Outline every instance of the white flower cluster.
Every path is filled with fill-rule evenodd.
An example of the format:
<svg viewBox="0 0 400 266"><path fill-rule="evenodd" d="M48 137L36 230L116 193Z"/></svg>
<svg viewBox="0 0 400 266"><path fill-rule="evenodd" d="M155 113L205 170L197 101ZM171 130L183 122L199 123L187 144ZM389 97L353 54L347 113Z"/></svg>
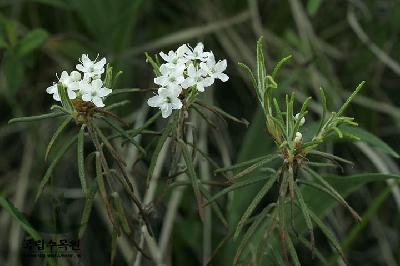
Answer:
<svg viewBox="0 0 400 266"><path fill-rule="evenodd" d="M162 52L159 54L165 63L160 66L160 73L162 74L154 79L154 83L160 86L157 95L148 99L148 105L152 107L157 107L161 109L162 117L166 118L171 115L173 109L182 109L182 103L179 97L183 89L194 88L200 92L204 92L205 88L210 86L214 83L215 79L219 79L225 83L229 78L223 71L225 71L227 64L226 60L220 60L216 63L213 52L204 52L204 44L198 43L196 47L192 48L185 43L175 51L170 51L166 54Z"/></svg>
<svg viewBox="0 0 400 266"><path fill-rule="evenodd" d="M58 83L62 83L67 90L67 92L69 99L80 99L86 102L92 102L97 107L104 107L103 99L113 91L111 89L104 87L101 77L105 70L106 59L104 58L98 61L96 59L92 61L86 54L83 54L79 61L81 62L75 66L78 71L73 71L69 74L65 71L62 72L60 77ZM62 101L58 92L57 83L53 83L53 85L47 88L46 92L53 95L55 101Z"/></svg>

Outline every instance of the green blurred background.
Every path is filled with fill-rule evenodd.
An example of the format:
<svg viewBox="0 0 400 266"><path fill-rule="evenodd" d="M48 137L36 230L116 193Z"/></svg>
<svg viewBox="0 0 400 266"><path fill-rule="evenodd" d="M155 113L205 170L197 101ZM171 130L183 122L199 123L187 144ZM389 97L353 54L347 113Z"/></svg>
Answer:
<svg viewBox="0 0 400 266"><path fill-rule="evenodd" d="M0 0L0 191L24 213L38 230L44 231L57 225L57 231L70 230L78 223L83 206L73 153L64 158L51 182L57 189L34 204L33 199L39 182L48 164L44 159L46 145L57 125L50 121L28 124L6 124L11 117L46 113L54 100L44 91L56 78L55 74L65 70L71 71L82 53L104 56L118 69L124 71L117 88L149 88L153 86L153 74L150 66L145 63L144 52L154 53L174 49L183 43L195 44L200 41L218 57L228 59L229 82L216 84L204 96L205 100L238 117L246 118L251 124L250 129L228 122L221 132L210 133L207 146L209 154L221 164L227 164L254 157L273 151L271 140L265 133L263 120L257 110L257 99L246 74L238 68L237 61L255 67L255 43L259 36L263 36L268 69L280 58L292 54L294 59L280 72L280 93L294 90L299 103L310 94L318 103L320 86L325 88L331 109L337 108L361 80L367 80L366 86L349 110L363 128L381 138L395 150L399 149L400 115L399 102L400 62L400 2L396 0L349 0L345 1L311 0L193 0L187 1L157 0ZM345 250L351 265L400 265L400 193L397 185L389 182L377 182L360 187L348 200L362 214L368 214L363 224L357 226L343 209L336 207L325 219L341 241L346 241ZM173 265L200 265L205 263L204 255L211 255L225 233L216 220L213 229L204 232L194 207L192 194L187 191L179 207L170 244L168 261ZM398 160L381 150L362 143L351 144L336 140L322 148L356 162L355 166L344 170L344 174L375 172L399 174ZM83 265L109 265L110 234L100 206L91 218L87 234L81 245ZM40 261L31 261L22 255L21 245L25 235L17 223L0 208L0 265L40 265ZM130 100L131 104L119 110L119 114L128 121L136 123L153 113L146 105L147 94L134 94L115 97ZM236 221L258 188L253 186L237 193L226 202L225 214L230 223ZM133 247L123 243L118 248L116 265L132 265ZM166 196L154 208L155 229L160 227L167 208ZM230 253L229 246L219 251L214 260L214 265L226 265ZM135 169L138 179L144 179L149 160L145 158ZM317 243L329 259L331 249L322 236L317 235ZM314 103L306 121L317 119L321 107ZM308 252L299 252L305 265L315 265ZM64 260L60 265L76 265L76 261ZM211 236L206 249L203 242L207 235ZM142 265L152 265L147 259ZM394 186L391 191L386 190L389 185ZM143 143L151 141L143 137Z"/></svg>

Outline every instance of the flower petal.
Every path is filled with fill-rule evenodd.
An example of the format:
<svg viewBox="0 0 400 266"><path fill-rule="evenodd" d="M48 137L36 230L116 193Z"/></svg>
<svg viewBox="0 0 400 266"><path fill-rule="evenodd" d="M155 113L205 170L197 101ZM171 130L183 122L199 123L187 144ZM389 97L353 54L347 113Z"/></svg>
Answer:
<svg viewBox="0 0 400 266"><path fill-rule="evenodd" d="M46 89L46 92L49 94L53 94L57 92L57 85L55 84L51 86Z"/></svg>
<svg viewBox="0 0 400 266"><path fill-rule="evenodd" d="M159 107L164 101L163 97L160 97L159 95L155 95L157 96L154 96L148 99L147 102L150 107Z"/></svg>
<svg viewBox="0 0 400 266"><path fill-rule="evenodd" d="M53 94L53 99L57 101L61 101L61 99L58 93L59 92Z"/></svg>
<svg viewBox="0 0 400 266"><path fill-rule="evenodd" d="M82 64L77 64L76 67L76 69L82 72L86 72L86 70Z"/></svg>
<svg viewBox="0 0 400 266"><path fill-rule="evenodd" d="M167 105L163 108L161 108L162 113L162 117L165 118L169 117L170 116L172 112L172 108L168 105Z"/></svg>
<svg viewBox="0 0 400 266"><path fill-rule="evenodd" d="M82 100L88 102L86 101L91 101L92 99L91 94L87 93L86 93L82 95Z"/></svg>
<svg viewBox="0 0 400 266"><path fill-rule="evenodd" d="M224 73L219 73L217 77L218 77L218 80L219 78L222 82L226 82L229 78L228 75L227 75Z"/></svg>
<svg viewBox="0 0 400 266"><path fill-rule="evenodd" d="M68 98L71 99L76 99L77 95L73 90L69 89L67 90L68 96Z"/></svg>
<svg viewBox="0 0 400 266"><path fill-rule="evenodd" d="M227 67L227 62L225 58L224 60L220 61L217 64L216 62L215 68L217 72L221 72L225 71Z"/></svg>
<svg viewBox="0 0 400 266"><path fill-rule="evenodd" d="M181 109L183 105L180 99L178 98L171 98L171 102L170 104L173 110L174 109Z"/></svg>
<svg viewBox="0 0 400 266"><path fill-rule="evenodd" d="M77 71L72 71L70 75L71 80L75 82L78 81L82 80L81 79L81 73Z"/></svg>

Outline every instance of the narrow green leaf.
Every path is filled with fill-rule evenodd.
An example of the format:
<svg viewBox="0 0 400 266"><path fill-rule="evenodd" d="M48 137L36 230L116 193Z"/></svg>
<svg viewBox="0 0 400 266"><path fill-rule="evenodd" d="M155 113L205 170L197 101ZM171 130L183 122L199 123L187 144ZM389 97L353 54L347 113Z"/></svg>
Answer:
<svg viewBox="0 0 400 266"><path fill-rule="evenodd" d="M113 104L107 105L108 106L104 107L104 110L109 111L114 109L117 108L124 106L130 103L130 101L128 100L124 100Z"/></svg>
<svg viewBox="0 0 400 266"><path fill-rule="evenodd" d="M45 155L45 160L47 160L49 153L53 145L58 137L62 132L64 129L72 119L72 117L68 117L64 119L64 120L61 124L57 129L50 140L47 147Z"/></svg>
<svg viewBox="0 0 400 266"><path fill-rule="evenodd" d="M343 134L339 128L335 127L333 127L334 132L335 131L339 138L343 138Z"/></svg>
<svg viewBox="0 0 400 266"><path fill-rule="evenodd" d="M63 112L61 113L72 115L72 113L63 108L63 107L56 104L55 104L51 106L50 109L50 110L54 111L52 110L57 110Z"/></svg>
<svg viewBox="0 0 400 266"><path fill-rule="evenodd" d="M212 209L215 213L217 217L221 222L226 229L229 227L227 222L220 207L217 203L215 203L211 205ZM209 201L211 197L210 193L202 186L199 186L200 190L206 199Z"/></svg>
<svg viewBox="0 0 400 266"><path fill-rule="evenodd" d="M216 200L221 197L232 191L254 184L268 179L271 177L259 177L253 179L241 181L237 182L230 186L223 189L218 192L207 201L204 205L204 206L208 205Z"/></svg>
<svg viewBox="0 0 400 266"><path fill-rule="evenodd" d="M313 150L308 153L310 154L320 156L320 157L335 161L336 161L348 164L353 165L354 163L350 161L340 157L336 156L332 154L319 151L315 150Z"/></svg>
<svg viewBox="0 0 400 266"><path fill-rule="evenodd" d="M37 201L41 194L45 186L49 180L57 164L62 157L77 139L78 136L76 135L68 142L56 153L55 157L48 168L45 174L40 183L35 199L35 201Z"/></svg>
<svg viewBox="0 0 400 266"><path fill-rule="evenodd" d="M249 228L244 235L240 243L236 253L234 261L237 261L240 257L245 248L247 247L250 241L254 234L259 228L262 222L265 222L272 208L273 208L277 205L275 203L271 203L262 210L262 211L251 224ZM273 218L270 218L270 223L274 223Z"/></svg>
<svg viewBox="0 0 400 266"><path fill-rule="evenodd" d="M154 169L156 165L159 154L160 153L163 146L172 130L172 126L176 123L170 123L164 130L157 143L156 147L152 156L148 172L147 179L147 184L148 186L153 176Z"/></svg>
<svg viewBox="0 0 400 266"><path fill-rule="evenodd" d="M279 105L279 104L276 98L274 96L273 101L275 107L276 115L277 115L276 117L280 122L282 125L284 122L283 117L283 113L282 113L280 108Z"/></svg>
<svg viewBox="0 0 400 266"><path fill-rule="evenodd" d="M151 117L144 123L142 127L133 129L132 130L128 130L128 132L131 138L132 138L139 134L148 127L155 122L160 115L161 115L161 111L159 111Z"/></svg>
<svg viewBox="0 0 400 266"><path fill-rule="evenodd" d="M4 209L16 220L26 233L30 235L31 236L33 240L37 241L42 240L42 238L38 231L37 232L25 217L23 213L22 213L15 207L13 203L9 201L0 193L0 206ZM55 266L57 265L56 261L52 258L46 257L46 260L49 266ZM48 248L49 247L45 246L45 252L49 252Z"/></svg>
<svg viewBox="0 0 400 266"><path fill-rule="evenodd" d="M138 88L128 88L126 89L117 89L113 90L112 95L116 95L125 93L129 93L140 92L149 91L144 89Z"/></svg>
<svg viewBox="0 0 400 266"><path fill-rule="evenodd" d="M95 181L90 187L85 203L84 209L82 215L80 228L78 234L78 238L81 240L86 230L90 216L92 210L93 204L94 199L97 192L97 184Z"/></svg>
<svg viewBox="0 0 400 266"><path fill-rule="evenodd" d="M268 192L278 178L278 174L276 174L270 177L270 178L261 189L253 199L252 201L242 216L237 226L236 230L234 234L234 239L236 239L240 233L244 225L250 216L261 200Z"/></svg>
<svg viewBox="0 0 400 266"><path fill-rule="evenodd" d="M257 42L257 89L257 93L262 104L263 106L264 104L263 97L265 90L265 85L266 69L264 57L263 52L263 37L260 37Z"/></svg>
<svg viewBox="0 0 400 266"><path fill-rule="evenodd" d="M314 247L314 244L313 244L302 236L300 235L298 235L298 240L305 246L315 254L316 258L320 261L322 265L328 265L328 264L327 260L318 249Z"/></svg>
<svg viewBox="0 0 400 266"><path fill-rule="evenodd" d="M319 126L317 131L316 134L317 136L321 131L322 129L324 124L327 111L327 102L325 93L322 87L320 88L320 92L322 103L322 109L323 107L322 114L320 120Z"/></svg>
<svg viewBox="0 0 400 266"><path fill-rule="evenodd" d="M317 173L308 167L304 167L305 171L309 173L310 175L316 179L332 193L340 202L341 203L346 207L357 221L361 222L361 218L358 214L345 200L326 180Z"/></svg>
<svg viewBox="0 0 400 266"><path fill-rule="evenodd" d="M348 98L342 106L337 113L337 117L340 117L342 114L346 109L352 100L358 93L363 87L365 83L365 81L362 81L356 88L354 91Z"/></svg>
<svg viewBox="0 0 400 266"><path fill-rule="evenodd" d="M243 170L234 176L229 179L234 180L235 180L244 176L250 173L264 165L278 158L280 158L280 155L278 154L271 154L264 159L258 162Z"/></svg>
<svg viewBox="0 0 400 266"><path fill-rule="evenodd" d="M101 155L99 151L97 151L96 154L95 167L96 165L96 181L100 194L101 197L106 207L107 213L110 220L114 227L114 228L118 228L116 226L116 222L114 216L114 212L108 197L107 191L104 183L102 166L101 159Z"/></svg>
<svg viewBox="0 0 400 266"><path fill-rule="evenodd" d="M67 91L67 89L63 84L59 82L57 85L58 92L61 99L62 105L64 108L66 110L71 113L74 109L70 99L69 98Z"/></svg>
<svg viewBox="0 0 400 266"><path fill-rule="evenodd" d="M198 178L193 165L191 156L185 143L181 140L179 142L186 165L188 171L188 175L191 181L198 208L201 219L203 219L204 215L203 208L202 199L199 186Z"/></svg>
<svg viewBox="0 0 400 266"><path fill-rule="evenodd" d="M101 140L114 158L116 160L123 165L126 165L125 161L123 160L121 156L114 148L102 132L100 128L99 128L94 124L92 124L93 127L97 133Z"/></svg>
<svg viewBox="0 0 400 266"><path fill-rule="evenodd" d="M257 87L257 80L256 80L252 71L246 64L242 63L238 62L240 63L238 63L240 67L244 69L246 71L247 71L251 78L252 83L254 88L256 89Z"/></svg>
<svg viewBox="0 0 400 266"><path fill-rule="evenodd" d="M396 158L400 158L399 154L392 148L389 145L373 134L361 128L347 126L343 126L342 125L341 130L344 136L345 137L350 134L355 136L359 138L360 140L361 141L371 145Z"/></svg>
<svg viewBox="0 0 400 266"><path fill-rule="evenodd" d="M345 257L341 247L338 241L331 231L330 230L318 217L313 211L309 210L310 217L321 230L322 232L328 239L334 247L345 262L348 265L347 261Z"/></svg>
<svg viewBox="0 0 400 266"><path fill-rule="evenodd" d="M111 89L112 87L113 71L113 67L109 64L107 64L105 72L104 86L107 88Z"/></svg>
<svg viewBox="0 0 400 266"><path fill-rule="evenodd" d="M362 223L357 224L353 226L351 230L346 234L346 236L342 242L341 245L344 251L349 250L353 242L357 240L359 235L364 229L368 227L371 217L373 217L390 195L391 193L391 187L388 186L381 191L378 195L369 201L371 203L367 209L362 216ZM331 256L330 262L334 261L336 256ZM330 265L334 265L331 262Z"/></svg>
<svg viewBox="0 0 400 266"><path fill-rule="evenodd" d="M123 73L123 71L118 71L114 78L112 86L113 91L116 86L120 78L120 77Z"/></svg>
<svg viewBox="0 0 400 266"><path fill-rule="evenodd" d="M271 75L273 79L275 79L278 72L283 64L284 64L292 58L292 55L288 55L290 56L285 57L278 62L274 67Z"/></svg>
<svg viewBox="0 0 400 266"><path fill-rule="evenodd" d="M39 240L43 238L40 235L33 227L25 217L14 205L14 204L9 201L1 194L0 195L0 204L14 219L18 221L18 222L21 226L34 240Z"/></svg>
<svg viewBox="0 0 400 266"><path fill-rule="evenodd" d="M125 232L127 235L131 234L131 230L127 219L126 216L121 199L118 194L119 193L113 192L112 195L112 199L113 197L114 204L117 214L119 220L122 226L122 228Z"/></svg>
<svg viewBox="0 0 400 266"><path fill-rule="evenodd" d="M110 119L106 117L101 116L101 119L111 126L114 129L119 133L128 141L134 145L142 154L146 154L146 152L143 147L142 147L135 141L133 137L129 136L129 134L123 129L118 125L115 123Z"/></svg>
<svg viewBox="0 0 400 266"><path fill-rule="evenodd" d="M297 253L294 246L291 238L289 234L286 231L286 240L288 248L289 253L293 263L296 266L301 266Z"/></svg>
<svg viewBox="0 0 400 266"><path fill-rule="evenodd" d="M313 250L314 242L314 235L312 222L308 211L308 208L304 200L302 193L298 188L297 184L295 182L294 187L294 191L297 198L298 202L300 206L301 211L305 220L308 230L311 236L311 242L312 248Z"/></svg>
<svg viewBox="0 0 400 266"><path fill-rule="evenodd" d="M22 122L28 122L41 120L58 117L65 116L66 114L62 112L51 112L53 113L49 113L35 116L23 117L14 118L8 121L9 124L13 123Z"/></svg>
<svg viewBox="0 0 400 266"><path fill-rule="evenodd" d="M87 187L85 173L84 144L84 125L83 125L80 130L78 134L77 149L77 156L78 172L82 189L84 194L87 196L88 190L87 192Z"/></svg>
<svg viewBox="0 0 400 266"><path fill-rule="evenodd" d="M160 67L159 64L156 63L151 56L147 53L145 53L146 58L146 62L150 63L153 68L153 70L156 76L160 76L161 74L159 68Z"/></svg>
<svg viewBox="0 0 400 266"><path fill-rule="evenodd" d="M195 103L202 107L207 109L219 115L235 122L238 123L244 124L247 128L249 124L249 122L245 119L240 119L233 116L219 108L215 106L210 106L202 102L197 100Z"/></svg>
<svg viewBox="0 0 400 266"><path fill-rule="evenodd" d="M245 167L246 166L256 163L264 159L269 158L272 156L270 155L265 155L267 156L263 156L246 161L242 162L239 163L234 165L221 168L216 169L214 172L216 173L230 171Z"/></svg>

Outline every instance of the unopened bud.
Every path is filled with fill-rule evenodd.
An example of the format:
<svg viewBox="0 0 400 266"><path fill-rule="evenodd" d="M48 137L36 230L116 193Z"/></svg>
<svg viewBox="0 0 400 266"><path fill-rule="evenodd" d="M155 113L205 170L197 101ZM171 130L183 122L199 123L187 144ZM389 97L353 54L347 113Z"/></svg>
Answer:
<svg viewBox="0 0 400 266"><path fill-rule="evenodd" d="M302 117L299 124L301 126L303 126L305 122L305 117ZM295 119L298 119L300 115L298 112L295 116Z"/></svg>
<svg viewBox="0 0 400 266"><path fill-rule="evenodd" d="M296 132L294 140L295 143L299 143L303 141L302 140L303 138L301 133L300 132Z"/></svg>

